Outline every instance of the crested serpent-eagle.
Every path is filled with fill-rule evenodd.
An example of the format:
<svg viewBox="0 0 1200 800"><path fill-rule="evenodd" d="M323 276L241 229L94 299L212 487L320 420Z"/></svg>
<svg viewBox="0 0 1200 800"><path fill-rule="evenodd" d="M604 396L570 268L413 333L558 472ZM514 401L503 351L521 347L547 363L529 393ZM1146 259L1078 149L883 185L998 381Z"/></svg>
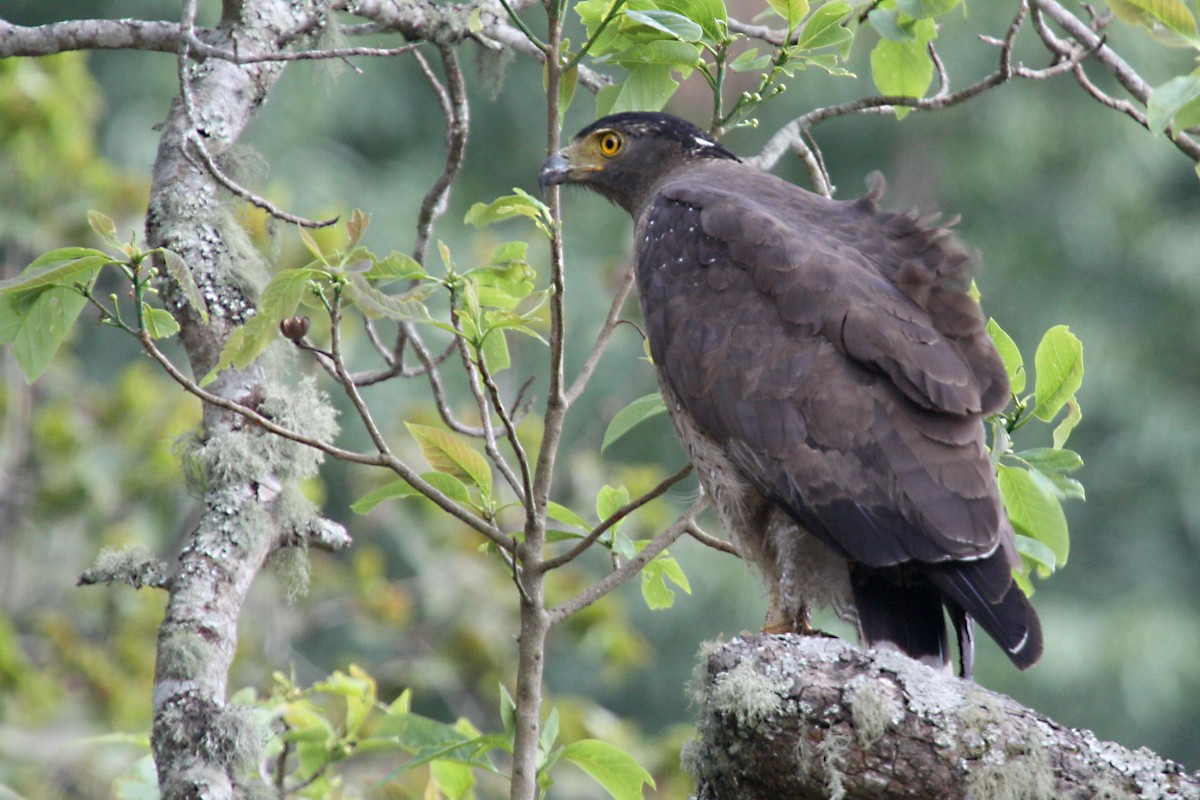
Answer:
<svg viewBox="0 0 1200 800"><path fill-rule="evenodd" d="M1011 575L1019 560L985 445L983 418L1005 406L1010 394L1005 368L986 332L979 306L967 293L969 255L944 226L907 214L879 211L882 180L858 202L835 202L749 166L694 125L667 114L634 112L600 118L544 163L541 184L576 184L594 190L629 212L635 221L636 281L658 379L675 429L726 529L765 575L772 596L765 631L809 632L809 608L825 605L858 626L865 644L891 646L930 664L950 666L945 608L957 634L962 674L970 676L973 661L972 620L977 620L1020 669L1038 660L1043 644L1037 616Z"/></svg>

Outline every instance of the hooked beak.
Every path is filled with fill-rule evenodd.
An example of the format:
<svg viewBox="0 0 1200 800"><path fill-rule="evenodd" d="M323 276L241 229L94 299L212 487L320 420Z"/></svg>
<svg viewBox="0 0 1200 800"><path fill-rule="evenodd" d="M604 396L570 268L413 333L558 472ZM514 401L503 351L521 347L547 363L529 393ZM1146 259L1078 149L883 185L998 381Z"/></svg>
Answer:
<svg viewBox="0 0 1200 800"><path fill-rule="evenodd" d="M544 198L548 186L562 184L568 182L571 178L571 165L567 157L563 155L563 151L559 151L549 157L543 165L540 174L539 187Z"/></svg>

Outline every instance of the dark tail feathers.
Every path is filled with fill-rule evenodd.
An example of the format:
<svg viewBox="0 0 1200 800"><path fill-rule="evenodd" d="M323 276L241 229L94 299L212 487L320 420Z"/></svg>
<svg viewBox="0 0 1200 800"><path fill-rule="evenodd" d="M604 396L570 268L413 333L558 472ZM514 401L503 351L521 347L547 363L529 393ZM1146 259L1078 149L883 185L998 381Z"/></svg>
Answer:
<svg viewBox="0 0 1200 800"><path fill-rule="evenodd" d="M1001 646L1017 668L1026 669L1038 660L1042 652L1042 634L1036 613L1012 578L1003 554L982 560L926 564L884 570L853 566L851 576L862 638L867 646L888 642L911 657L935 666L949 666L951 658L943 612L947 608L956 633L960 656L960 675L971 678L974 656L972 618Z"/></svg>

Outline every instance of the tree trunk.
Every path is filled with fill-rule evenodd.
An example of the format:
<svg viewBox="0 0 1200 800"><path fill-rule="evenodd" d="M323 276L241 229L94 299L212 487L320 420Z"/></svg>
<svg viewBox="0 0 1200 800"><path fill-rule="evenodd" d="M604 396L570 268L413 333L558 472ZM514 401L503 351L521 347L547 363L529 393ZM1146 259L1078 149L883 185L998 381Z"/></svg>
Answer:
<svg viewBox="0 0 1200 800"><path fill-rule="evenodd" d="M1003 696L890 651L867 651L833 638L744 634L710 653L697 693L701 709L697 739L684 750L684 764L698 781L696 800L847 798L993 799L1200 798L1200 774L1187 774L1180 766L1143 749L1135 751L1098 739L1088 731L1069 729Z"/></svg>

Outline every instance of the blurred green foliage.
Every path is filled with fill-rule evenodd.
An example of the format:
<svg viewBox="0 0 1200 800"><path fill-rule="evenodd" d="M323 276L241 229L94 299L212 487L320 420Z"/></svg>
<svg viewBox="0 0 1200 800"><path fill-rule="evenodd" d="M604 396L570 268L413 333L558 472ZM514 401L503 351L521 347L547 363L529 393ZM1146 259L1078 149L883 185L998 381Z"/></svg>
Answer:
<svg viewBox="0 0 1200 800"><path fill-rule="evenodd" d="M1089 414L1070 442L1087 462L1088 504L1069 504L1072 564L1034 599L1046 628L1047 656L1033 671L1016 675L993 649L980 653L978 680L1060 720L1132 746L1146 745L1195 769L1200 759L1200 491L1200 430L1194 411L1200 399L1200 195L1191 168L1166 144L1084 97L1068 79L1004 87L944 113L836 121L814 131L843 196L854 196L864 174L880 167L893 179L889 205L941 206L963 215L959 234L985 254L979 277L986 308L1028 355L1049 326L1065 321L1089 347L1088 382L1078 393ZM148 730L153 644L163 600L151 591L73 587L100 549L140 544L171 559L197 512L184 490L172 443L195 427L200 410L113 332L89 324L88 316L33 390L7 364L2 394L5 478L0 515L0 783L30 798L95 797L122 772L121 796L133 797L146 767L136 735ZM515 615L504 571L478 553L479 538L422 503L389 503L359 518L348 507L379 484L366 470L328 464L312 490L356 535L353 549L337 556L312 552L308 595L285 602L296 571L284 563L261 579L245 613L231 686L247 687L238 699L284 707L302 700L344 728L346 696L319 687L353 663L362 665L375 698L446 725L465 718L487 731L504 730L495 689L511 675ZM163 54L102 54L0 62L0 252L9 271L51 246L88 241L83 212L101 207L117 218L117 230L138 227L158 123L172 95L173 58ZM669 612L650 612L634 585L571 619L554 635L547 676L562 743L601 738L631 751L657 782L651 797L683 798L691 788L676 759L690 719L683 688L701 641L758 625L764 604L753 574L734 561L682 541L671 550L692 585ZM375 218L363 244L379 252L408 249L414 212L441 162L442 135L437 117L417 112L429 95L413 63L391 59L321 85L307 66L294 65L246 139L272 167L263 189L275 200L311 217L361 206ZM590 401L569 422L570 452L557 497L586 509L607 485L644 492L684 462L664 419L652 420L598 455L609 419L654 384L637 336L620 332ZM485 264L510 233L468 231L462 221L472 205L533 184L543 156L526 114L541 84L539 68L514 61L497 100L484 87L503 80L485 56L473 101L474 131L465 172L438 233L462 262ZM578 368L603 315L629 231L625 215L596 210L594 200L567 197L568 306L574 331L567 369ZM945 14L937 44L952 77L963 83L993 68L995 52L973 40L974 31L1004 32L1009 4L974 4L970 16ZM809 69L778 99L751 109L766 132L811 107L868 93L861 83ZM1192 68L1188 52L1168 53L1133 27L1113 26L1109 40L1159 87ZM400 420L437 424L420 391L367 393L411 461L421 458ZM249 211L249 228L282 269L301 269L313 256ZM633 543L668 525L688 488L626 520L619 534ZM711 85L697 75L682 83L669 109L701 122L712 113ZM72 9L81 16L172 16L172 3L94 1ZM551 582L551 597L567 598L609 565L599 551ZM397 760L346 760L342 786L374 784ZM420 796L432 780L452 785L457 776L424 769L398 775L393 796ZM594 797L596 784L580 771L556 770L555 797ZM512 336L509 389L523 380L522 356L540 343ZM33 0L15 0L5 17L26 24L52 12ZM761 132L738 128L724 141L745 154L763 144ZM871 53L854 51L843 64L857 75L871 74ZM577 101L566 118L569 130L591 121L592 107ZM735 96L760 88L751 75L726 77ZM1190 114L1186 90L1160 107ZM1013 431L1017 453L1046 445ZM537 243L523 256L536 270L546 254ZM1046 56L1024 42L1017 55L1040 63ZM500 790L482 778L473 790L486 798ZM785 162L778 171L803 183L799 167ZM135 734L130 740L92 739L115 730ZM365 446L361 433L348 432L346 446Z"/></svg>

